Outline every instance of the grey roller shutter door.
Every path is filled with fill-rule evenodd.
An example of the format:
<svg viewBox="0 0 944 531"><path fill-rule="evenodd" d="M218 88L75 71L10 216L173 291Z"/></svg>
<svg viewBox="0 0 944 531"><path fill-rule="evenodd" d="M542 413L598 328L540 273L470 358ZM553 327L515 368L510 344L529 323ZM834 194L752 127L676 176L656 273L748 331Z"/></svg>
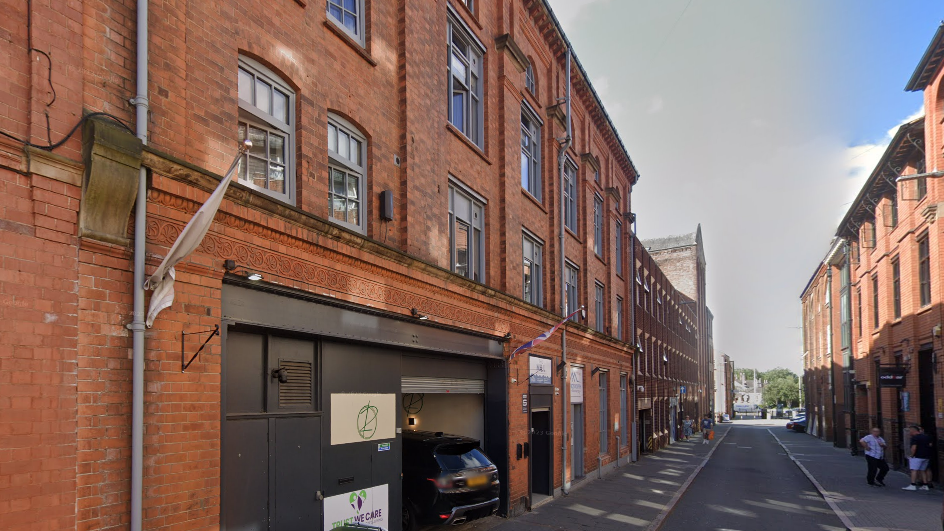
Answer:
<svg viewBox="0 0 944 531"><path fill-rule="evenodd" d="M426 377L403 376L401 379L402 393L450 393L481 394L485 393L485 380Z"/></svg>

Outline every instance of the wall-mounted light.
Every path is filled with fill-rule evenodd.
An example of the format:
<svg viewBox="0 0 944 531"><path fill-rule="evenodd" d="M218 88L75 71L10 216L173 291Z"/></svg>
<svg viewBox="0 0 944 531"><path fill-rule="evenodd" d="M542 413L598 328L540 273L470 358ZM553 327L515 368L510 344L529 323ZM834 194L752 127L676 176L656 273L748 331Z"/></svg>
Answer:
<svg viewBox="0 0 944 531"><path fill-rule="evenodd" d="M507 332L502 338L502 340L506 342L511 340L512 339L512 335L511 332Z"/></svg>
<svg viewBox="0 0 944 531"><path fill-rule="evenodd" d="M601 368L599 367L594 367L591 372L590 377L592 378L596 373L600 372Z"/></svg>
<svg viewBox="0 0 944 531"><path fill-rule="evenodd" d="M411 308L411 315L415 318L419 319L420 320L428 320L428 316L425 315L420 313L416 308Z"/></svg>
<svg viewBox="0 0 944 531"><path fill-rule="evenodd" d="M408 425L411 426L415 426L417 423L417 419L414 417L409 417L408 420Z"/></svg>
<svg viewBox="0 0 944 531"><path fill-rule="evenodd" d="M234 260L229 259L224 261L224 269L228 272L237 275L244 276L247 280L254 281L262 280L264 278L262 274L257 272L241 269L237 270L237 265Z"/></svg>

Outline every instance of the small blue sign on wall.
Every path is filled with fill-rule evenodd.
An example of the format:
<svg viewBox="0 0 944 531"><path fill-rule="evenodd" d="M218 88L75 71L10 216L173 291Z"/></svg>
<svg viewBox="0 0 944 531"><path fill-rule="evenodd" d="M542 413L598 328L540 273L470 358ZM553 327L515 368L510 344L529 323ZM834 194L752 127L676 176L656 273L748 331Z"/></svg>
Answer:
<svg viewBox="0 0 944 531"><path fill-rule="evenodd" d="M901 404L902 412L910 412L910 392L906 391L901 391Z"/></svg>
<svg viewBox="0 0 944 531"><path fill-rule="evenodd" d="M685 392L686 394L686 386L680 386L680 393L684 394Z"/></svg>
<svg viewBox="0 0 944 531"><path fill-rule="evenodd" d="M391 447L390 443L379 443L378 446L378 452L390 451Z"/></svg>

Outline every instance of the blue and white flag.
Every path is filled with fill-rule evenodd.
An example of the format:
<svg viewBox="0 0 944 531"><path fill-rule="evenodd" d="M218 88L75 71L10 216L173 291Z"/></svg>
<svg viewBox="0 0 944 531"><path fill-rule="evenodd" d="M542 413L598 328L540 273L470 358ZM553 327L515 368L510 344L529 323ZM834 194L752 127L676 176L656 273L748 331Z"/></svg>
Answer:
<svg viewBox="0 0 944 531"><path fill-rule="evenodd" d="M553 328L534 339L522 345L515 349L509 358L509 362L520 352L530 349L545 341L551 337L557 329L577 314L582 311L583 307L581 307L566 317L560 322L556 324Z"/></svg>

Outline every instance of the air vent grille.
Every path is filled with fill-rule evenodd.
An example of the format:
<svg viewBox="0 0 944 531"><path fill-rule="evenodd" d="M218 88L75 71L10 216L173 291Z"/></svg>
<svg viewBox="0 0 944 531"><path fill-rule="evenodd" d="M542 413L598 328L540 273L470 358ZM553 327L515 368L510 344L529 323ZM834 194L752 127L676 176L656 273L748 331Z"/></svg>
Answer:
<svg viewBox="0 0 944 531"><path fill-rule="evenodd" d="M287 383L279 383L279 408L308 407L312 406L312 364L308 362L292 360L280 360L280 368L286 369L287 375Z"/></svg>

